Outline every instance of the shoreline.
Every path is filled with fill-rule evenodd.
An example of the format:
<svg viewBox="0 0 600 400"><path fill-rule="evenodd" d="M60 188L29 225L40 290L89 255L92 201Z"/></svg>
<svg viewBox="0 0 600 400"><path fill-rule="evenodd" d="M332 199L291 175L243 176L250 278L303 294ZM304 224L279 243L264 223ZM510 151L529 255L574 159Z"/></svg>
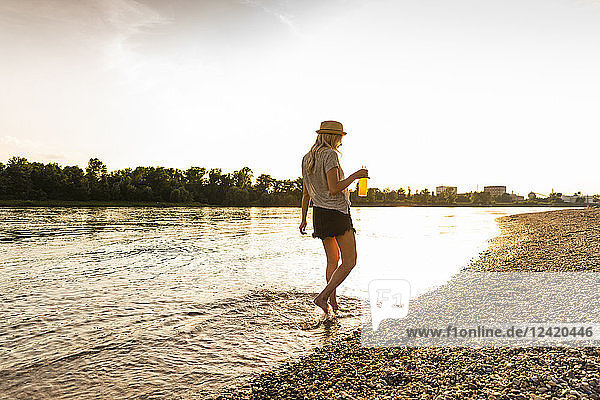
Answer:
<svg viewBox="0 0 600 400"><path fill-rule="evenodd" d="M216 398L223 399L309 398L314 399L349 398L434 398L549 399L558 397L570 399L588 398L600 400L600 348L528 347L471 348L459 347L362 347L360 333L356 331L349 336L340 338L331 345L319 348L298 360L292 360L251 378L249 382L239 387L226 389ZM551 272L600 271L600 210L570 209L512 215L498 218L499 235L489 240L487 249L457 273L458 277L470 272L508 272L512 271ZM420 296L418 301L425 310L445 301L443 293L451 286L449 282Z"/></svg>
<svg viewBox="0 0 600 400"><path fill-rule="evenodd" d="M0 208L41 208L45 207L74 208L106 208L110 207L121 208L135 207L158 208L201 208L208 207L239 208L300 208L300 205L263 205L259 204L247 205L216 205L196 202L184 203L154 202L105 201L100 201L92 200L86 201L54 200L0 200ZM551 207L578 208L585 208L588 204L572 203L544 204L518 203L500 203L487 205L466 203L452 204L406 204L382 203L380 204L356 204L351 206L352 208L365 207L430 207L437 208L441 207L454 208L480 208L513 207L517 208L528 207L532 207L547 208Z"/></svg>

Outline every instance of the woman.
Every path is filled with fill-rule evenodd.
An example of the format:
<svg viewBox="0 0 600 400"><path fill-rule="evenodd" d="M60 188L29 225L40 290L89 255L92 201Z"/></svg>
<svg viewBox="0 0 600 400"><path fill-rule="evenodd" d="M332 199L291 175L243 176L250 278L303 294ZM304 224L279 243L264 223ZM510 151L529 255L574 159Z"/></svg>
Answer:
<svg viewBox="0 0 600 400"><path fill-rule="evenodd" d="M336 297L336 289L345 279L356 264L356 252L355 233L350 214L350 201L347 187L354 181L361 178L368 178L368 170L360 169L346 178L339 162L338 153L338 148L341 144L342 138L345 134L342 124L336 121L323 121L321 125L315 143L302 160L303 191L302 204L302 220L299 228L301 234L305 234L307 210L311 199L313 206L313 222L314 230L313 237L322 239L327 261L326 273L327 285L323 290L313 301L328 315L328 299L335 313L338 309ZM341 264L337 266L341 255Z"/></svg>

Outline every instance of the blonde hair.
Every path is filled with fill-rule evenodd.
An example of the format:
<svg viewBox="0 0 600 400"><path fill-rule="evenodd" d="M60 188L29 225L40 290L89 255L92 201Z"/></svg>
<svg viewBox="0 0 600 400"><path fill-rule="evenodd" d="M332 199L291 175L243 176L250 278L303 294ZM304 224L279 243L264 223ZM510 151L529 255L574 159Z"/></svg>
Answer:
<svg viewBox="0 0 600 400"><path fill-rule="evenodd" d="M339 153L338 147L341 145L342 136L337 134L319 133L315 142L308 153L307 168L311 174L314 170L314 166L317 153L323 150L328 148L334 150Z"/></svg>

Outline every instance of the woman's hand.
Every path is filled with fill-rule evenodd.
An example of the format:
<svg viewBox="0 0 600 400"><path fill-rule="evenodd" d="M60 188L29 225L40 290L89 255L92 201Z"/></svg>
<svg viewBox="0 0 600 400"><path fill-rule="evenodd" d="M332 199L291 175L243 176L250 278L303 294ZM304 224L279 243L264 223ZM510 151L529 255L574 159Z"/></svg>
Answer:
<svg viewBox="0 0 600 400"><path fill-rule="evenodd" d="M368 170L365 168L363 168L358 170L352 174L355 180L358 179L365 178L369 178L368 174Z"/></svg>
<svg viewBox="0 0 600 400"><path fill-rule="evenodd" d="M299 226L300 232L302 235L306 234L306 233L305 229L307 225L307 221L303 219Z"/></svg>

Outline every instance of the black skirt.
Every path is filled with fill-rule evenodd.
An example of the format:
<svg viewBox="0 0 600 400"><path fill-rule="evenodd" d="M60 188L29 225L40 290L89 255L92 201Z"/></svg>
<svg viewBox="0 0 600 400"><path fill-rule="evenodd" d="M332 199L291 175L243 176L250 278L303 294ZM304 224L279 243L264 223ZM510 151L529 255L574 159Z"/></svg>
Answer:
<svg viewBox="0 0 600 400"><path fill-rule="evenodd" d="M350 229L356 232L353 226L350 213L346 214L336 210L313 206L313 237L322 239L328 237L341 236Z"/></svg>

